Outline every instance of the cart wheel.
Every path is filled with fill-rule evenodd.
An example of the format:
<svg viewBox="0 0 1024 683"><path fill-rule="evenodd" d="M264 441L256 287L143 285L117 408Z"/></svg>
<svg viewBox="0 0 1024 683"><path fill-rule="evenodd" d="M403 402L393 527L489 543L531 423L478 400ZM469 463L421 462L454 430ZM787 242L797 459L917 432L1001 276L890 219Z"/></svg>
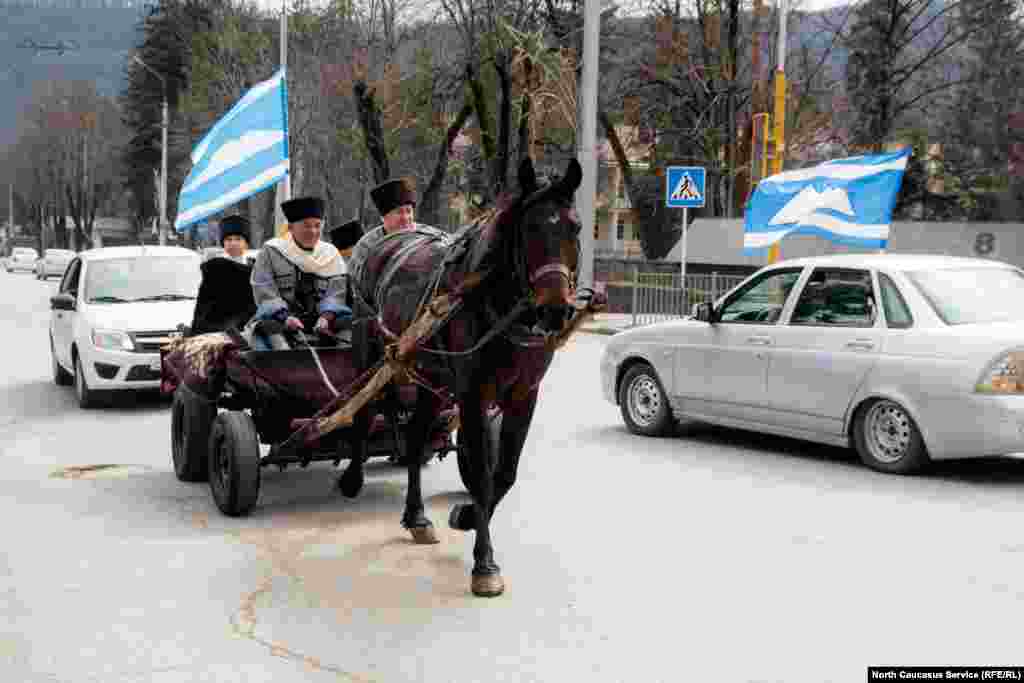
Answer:
<svg viewBox="0 0 1024 683"><path fill-rule="evenodd" d="M182 384L174 391L172 407L172 456L176 476L179 480L187 482L197 482L206 481L208 475L209 447L210 430L217 413L216 405L205 399Z"/></svg>
<svg viewBox="0 0 1024 683"><path fill-rule="evenodd" d="M236 517L248 515L257 502L260 484L260 451L255 427L249 415L240 411L226 411L219 414L213 424L209 445L209 476L211 492L218 507L225 515Z"/></svg>

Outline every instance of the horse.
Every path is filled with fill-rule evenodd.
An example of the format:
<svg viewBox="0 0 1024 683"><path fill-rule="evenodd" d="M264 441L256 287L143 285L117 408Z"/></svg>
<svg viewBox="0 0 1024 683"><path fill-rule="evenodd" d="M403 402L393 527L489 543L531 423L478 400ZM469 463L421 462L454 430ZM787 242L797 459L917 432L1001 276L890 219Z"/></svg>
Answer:
<svg viewBox="0 0 1024 683"><path fill-rule="evenodd" d="M421 460L432 421L443 401L436 387L443 387L459 408L458 468L473 503L455 504L448 518L451 529L476 532L470 588L475 596L492 597L504 593L504 581L494 555L490 523L497 506L515 483L519 461L531 424L541 383L555 353L555 340L575 313L580 224L571 205L583 175L579 162L572 158L560 180L541 184L528 157L518 167L519 194L492 211L492 216L445 237L408 231L390 234L364 264L353 264L350 282L357 306L376 319L352 337L357 348L376 349L361 361L365 367L386 351L373 340L396 340L437 294L456 293L460 302L454 311L412 349L416 400L406 431L404 460L408 471L408 486L402 522L417 544L439 542L424 509L420 479ZM351 437L352 461L337 483L343 495L354 497L362 486L367 421L365 408L355 418Z"/></svg>

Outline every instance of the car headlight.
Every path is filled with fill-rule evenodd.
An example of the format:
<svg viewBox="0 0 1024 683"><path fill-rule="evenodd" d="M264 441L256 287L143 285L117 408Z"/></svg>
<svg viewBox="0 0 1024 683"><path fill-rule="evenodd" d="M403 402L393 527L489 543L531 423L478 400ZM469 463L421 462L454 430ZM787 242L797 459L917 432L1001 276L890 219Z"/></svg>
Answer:
<svg viewBox="0 0 1024 683"><path fill-rule="evenodd" d="M96 348L111 350L124 350L131 351L134 349L134 345L129 335L124 332L112 330L94 329L92 333L92 339L93 343Z"/></svg>
<svg viewBox="0 0 1024 683"><path fill-rule="evenodd" d="M1005 353L994 361L983 374L976 385L975 390L980 393L1009 394L1024 394L1024 350L1016 350Z"/></svg>

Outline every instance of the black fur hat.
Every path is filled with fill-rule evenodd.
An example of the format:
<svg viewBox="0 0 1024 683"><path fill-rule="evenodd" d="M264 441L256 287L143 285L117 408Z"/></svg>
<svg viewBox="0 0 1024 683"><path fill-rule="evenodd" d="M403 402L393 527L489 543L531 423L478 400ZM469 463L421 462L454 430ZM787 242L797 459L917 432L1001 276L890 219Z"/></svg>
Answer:
<svg viewBox="0 0 1024 683"><path fill-rule="evenodd" d="M221 219L219 223L220 241L222 247L225 239L229 236L242 236L247 242L251 242L250 231L250 223L248 219L240 215L231 215Z"/></svg>
<svg viewBox="0 0 1024 683"><path fill-rule="evenodd" d="M416 205L416 189L414 181L408 178L388 180L372 189L370 193L376 207L382 217L394 209L405 204Z"/></svg>
<svg viewBox="0 0 1024 683"><path fill-rule="evenodd" d="M323 218L324 210L324 201L318 197L301 197L288 200L281 204L281 209L289 223L296 223L308 218Z"/></svg>
<svg viewBox="0 0 1024 683"><path fill-rule="evenodd" d="M329 238L332 244L340 251L351 248L357 243L364 233L361 223L358 219L354 219L330 229L329 234Z"/></svg>

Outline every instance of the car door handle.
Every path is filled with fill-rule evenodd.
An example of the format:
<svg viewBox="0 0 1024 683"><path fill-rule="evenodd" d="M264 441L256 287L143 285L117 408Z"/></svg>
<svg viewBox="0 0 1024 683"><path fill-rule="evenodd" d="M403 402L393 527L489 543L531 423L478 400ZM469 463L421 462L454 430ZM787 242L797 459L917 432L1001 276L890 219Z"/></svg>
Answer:
<svg viewBox="0 0 1024 683"><path fill-rule="evenodd" d="M845 344L846 348L854 350L873 350L875 347L875 343L870 340L865 340L855 340Z"/></svg>
<svg viewBox="0 0 1024 683"><path fill-rule="evenodd" d="M766 346L771 344L772 342L771 338L766 336L752 336L747 339L747 343L753 345L759 345Z"/></svg>

